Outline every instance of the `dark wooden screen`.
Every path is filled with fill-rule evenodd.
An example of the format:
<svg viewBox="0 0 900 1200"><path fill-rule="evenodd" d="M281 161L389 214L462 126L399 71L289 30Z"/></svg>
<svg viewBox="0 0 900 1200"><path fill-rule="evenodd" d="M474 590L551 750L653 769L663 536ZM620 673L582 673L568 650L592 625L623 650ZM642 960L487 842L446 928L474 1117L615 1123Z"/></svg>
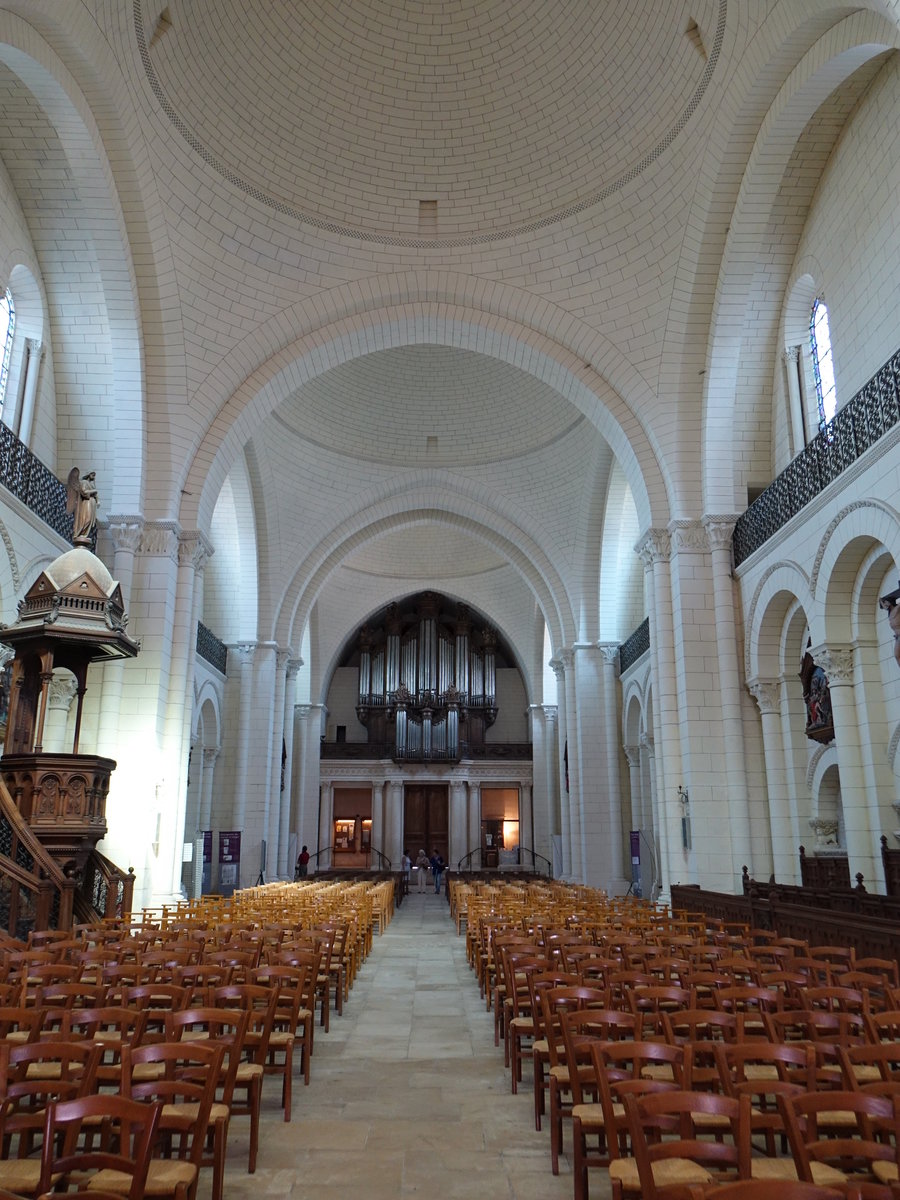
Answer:
<svg viewBox="0 0 900 1200"><path fill-rule="evenodd" d="M424 849L430 857L435 847L447 863L449 854L449 784L407 784L404 788L404 821L403 844L408 849L414 862L419 849Z"/></svg>

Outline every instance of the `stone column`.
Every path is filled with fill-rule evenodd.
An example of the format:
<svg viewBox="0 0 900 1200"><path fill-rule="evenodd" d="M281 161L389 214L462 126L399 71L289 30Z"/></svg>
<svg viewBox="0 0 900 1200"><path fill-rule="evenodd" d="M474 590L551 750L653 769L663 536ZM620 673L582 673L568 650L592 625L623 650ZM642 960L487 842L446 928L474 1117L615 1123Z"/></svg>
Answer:
<svg viewBox="0 0 900 1200"><path fill-rule="evenodd" d="M603 818L609 821L610 859L610 873L606 884L612 894L620 890L626 892L630 881L630 870L626 870L625 837L622 808L622 786L620 768L621 748L618 673L619 643L605 643L599 645L602 660L603 718L603 731L605 738L606 778L605 782L606 802Z"/></svg>
<svg viewBox="0 0 900 1200"><path fill-rule="evenodd" d="M44 752L49 753L70 753L72 749L72 740L67 735L67 724L70 711L77 689L77 681L70 672L55 671L50 682L48 694L48 711L44 729Z"/></svg>
<svg viewBox="0 0 900 1200"><path fill-rule="evenodd" d="M186 808L187 762L193 704L194 667L197 627L202 610L204 569L213 548L201 531L181 531L178 536L178 570L168 698L166 706L165 740L177 755L178 768L173 821L163 828L163 844L170 845L171 863L171 889L173 895L180 896L182 882Z"/></svg>
<svg viewBox="0 0 900 1200"><path fill-rule="evenodd" d="M281 879L292 879L294 865L290 851L291 822L292 812L294 743L294 705L297 674L302 663L301 659L290 657L285 664L285 680L282 721L282 732L284 751L284 762L280 790L280 809L279 854L278 866Z"/></svg>
<svg viewBox="0 0 900 1200"><path fill-rule="evenodd" d="M631 829L640 830L642 826L641 761L641 755L640 746L630 745L624 745L624 751L629 768L629 785Z"/></svg>
<svg viewBox="0 0 900 1200"><path fill-rule="evenodd" d="M333 858L332 848L334 839L333 813L334 787L333 781L323 780L320 786L320 796L319 829L317 843L319 853L317 861L317 870L326 870L331 867Z"/></svg>
<svg viewBox="0 0 900 1200"><path fill-rule="evenodd" d="M111 572L115 580L119 583L127 613L133 600L135 564L135 556L141 543L144 526L141 517L110 517L107 531L113 546L113 567ZM115 660L103 666L102 689L102 699L100 707L97 744L100 754L116 758L118 750L119 721L123 688L124 671L134 669L134 661Z"/></svg>
<svg viewBox="0 0 900 1200"><path fill-rule="evenodd" d="M275 646L274 651L274 686L270 695L269 748L268 778L265 835L267 842L266 881L286 877L280 865L287 848L286 843L282 848L282 810L285 805L285 799L282 789L282 757L284 745L284 713L286 689L286 670L291 657L292 650ZM289 824L289 812L285 825Z"/></svg>
<svg viewBox="0 0 900 1200"><path fill-rule="evenodd" d="M234 679L239 691L237 727L234 731L235 771L233 782L232 815L232 829L241 831L245 828L251 745L251 715L253 700L253 671L256 643L242 643L229 646L227 663L229 680Z"/></svg>
<svg viewBox="0 0 900 1200"><path fill-rule="evenodd" d="M372 847L384 854L385 836L384 814L385 798L385 781L377 780L372 783ZM373 867L380 864L378 856L373 854Z"/></svg>
<svg viewBox="0 0 900 1200"><path fill-rule="evenodd" d="M298 704L294 709L298 723L299 747L295 788L296 802L293 820L300 846L305 843L312 847L318 845L320 796L320 752L323 705Z"/></svg>
<svg viewBox="0 0 900 1200"><path fill-rule="evenodd" d="M392 869L399 870L402 855L403 819L403 784L401 779L394 778L387 781L385 812L384 814L386 838L385 854L390 859Z"/></svg>
<svg viewBox="0 0 900 1200"><path fill-rule="evenodd" d="M459 780L451 782L449 789L449 838L448 865L455 870L459 862L466 854L470 848L467 844L467 808L466 783Z"/></svg>
<svg viewBox="0 0 900 1200"><path fill-rule="evenodd" d="M219 755L219 748L205 748L202 752L202 772L200 806L198 821L198 830L203 831L212 830L213 789L214 783L215 765Z"/></svg>
<svg viewBox="0 0 900 1200"><path fill-rule="evenodd" d="M671 552L671 539L667 530L650 528L635 545L645 569L645 590L649 600L651 674L653 690L653 742L659 753L654 754L655 776L655 811L659 845L661 899L668 899L671 878L669 854L680 856L681 839L676 797L677 787L681 779L681 757L678 701L676 685L673 618L669 563Z"/></svg>
<svg viewBox="0 0 900 1200"><path fill-rule="evenodd" d="M560 834L559 787L560 776L558 760L557 705L535 705L530 707L533 769L534 775L533 787L534 839L533 850L552 862L552 839Z"/></svg>
<svg viewBox="0 0 900 1200"><path fill-rule="evenodd" d="M530 867L532 863L532 856L530 852L533 847L533 809L532 805L533 799L532 785L524 781L520 786L519 823L519 853L520 865Z"/></svg>
<svg viewBox="0 0 900 1200"><path fill-rule="evenodd" d="M841 800L851 879L860 871L872 891L884 886L883 869L877 844L880 831L877 798L867 795L865 774L863 768L854 669L854 653L852 647L832 647L820 646L811 651L815 663L825 671L829 683L840 777Z"/></svg>
<svg viewBox="0 0 900 1200"><path fill-rule="evenodd" d="M780 686L778 681L758 679L748 681L747 687L759 706L761 716L772 855L772 868L777 881L784 882L792 879L795 872L796 844L792 832L791 807L788 792L780 706ZM747 864L752 875L752 864Z"/></svg>
<svg viewBox="0 0 900 1200"><path fill-rule="evenodd" d="M571 664L571 651L563 651L549 663L557 679L558 758L560 809L560 825L562 856L562 879L573 879L573 866L572 845L573 839L572 816L572 786L573 762L577 749L569 745L568 728L569 707L566 686L566 657Z"/></svg>
<svg viewBox="0 0 900 1200"><path fill-rule="evenodd" d="M754 874L753 846L761 843L752 836L750 814L750 805L744 749L744 730L741 697L742 690L738 631L735 614L740 611L732 575L732 539L736 516L708 516L703 521L710 547L721 714L722 737L728 758L723 775L728 805L728 819L731 832L732 864L735 891L740 893L743 864Z"/></svg>
<svg viewBox="0 0 900 1200"><path fill-rule="evenodd" d="M471 869L478 870L481 866L481 805L480 782L469 781L468 809L468 840L470 849L476 849L471 859Z"/></svg>
<svg viewBox="0 0 900 1200"><path fill-rule="evenodd" d="M791 457L795 457L805 445L805 436L799 374L799 365L800 351L799 346L792 346L781 352L787 386Z"/></svg>
<svg viewBox="0 0 900 1200"><path fill-rule="evenodd" d="M654 892L659 893L662 889L662 869L664 837L661 831L663 824L657 792L657 775L653 737L643 731L640 735L642 790L642 797L644 808L644 823L642 827L642 876L644 895L655 900Z"/></svg>

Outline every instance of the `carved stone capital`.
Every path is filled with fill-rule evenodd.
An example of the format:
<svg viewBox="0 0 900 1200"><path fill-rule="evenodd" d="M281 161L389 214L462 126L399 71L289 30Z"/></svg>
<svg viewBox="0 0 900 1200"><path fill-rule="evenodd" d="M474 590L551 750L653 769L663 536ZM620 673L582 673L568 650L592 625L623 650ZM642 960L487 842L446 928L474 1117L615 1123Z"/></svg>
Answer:
<svg viewBox="0 0 900 1200"><path fill-rule="evenodd" d="M202 573L209 558L214 552L213 547L203 533L197 530L179 532L178 538L178 560L179 566L191 566L198 573Z"/></svg>
<svg viewBox="0 0 900 1200"><path fill-rule="evenodd" d="M292 652L290 648L278 648L276 651L276 670L279 674L287 671L287 669L292 658Z"/></svg>
<svg viewBox="0 0 900 1200"><path fill-rule="evenodd" d="M853 684L853 649L849 647L836 648L830 649L822 645L811 652L816 665L823 669L828 679L829 687Z"/></svg>
<svg viewBox="0 0 900 1200"><path fill-rule="evenodd" d="M642 750L646 750L652 756L654 752L654 740L652 734L643 731L639 736L639 744Z"/></svg>
<svg viewBox="0 0 900 1200"><path fill-rule="evenodd" d="M839 822L832 819L814 818L809 820L809 826L814 831L816 848L838 847L839 843L838 837L839 831Z"/></svg>
<svg viewBox="0 0 900 1200"><path fill-rule="evenodd" d="M598 648L602 656L603 660L605 666L617 669L619 660L619 643L598 643Z"/></svg>
<svg viewBox="0 0 900 1200"><path fill-rule="evenodd" d="M800 349L799 344L785 348L782 352L782 361L788 366L792 365L796 367L800 356Z"/></svg>
<svg viewBox="0 0 900 1200"><path fill-rule="evenodd" d="M141 517L115 516L108 519L107 529L111 540L114 553L122 552L137 553L140 547L144 529L144 521Z"/></svg>
<svg viewBox="0 0 900 1200"><path fill-rule="evenodd" d="M48 693L48 708L68 712L72 702L77 692L77 682L74 676L68 672L64 673L54 673L50 681Z"/></svg>
<svg viewBox="0 0 900 1200"><path fill-rule="evenodd" d="M671 554L671 537L667 530L656 528L649 528L640 538L634 547L645 568L649 568L657 562L662 561L669 561Z"/></svg>
<svg viewBox="0 0 900 1200"><path fill-rule="evenodd" d="M246 643L228 644L228 656L229 664L233 660L237 663L240 668L252 666L258 645L256 642L244 642Z"/></svg>
<svg viewBox="0 0 900 1200"><path fill-rule="evenodd" d="M167 557L177 562L178 558L178 539L179 527L176 521L152 521L144 524L137 553L143 556L154 557Z"/></svg>
<svg viewBox="0 0 900 1200"><path fill-rule="evenodd" d="M630 767L634 768L639 766L641 749L640 745L624 745L623 750Z"/></svg>
<svg viewBox="0 0 900 1200"><path fill-rule="evenodd" d="M673 553L686 552L696 552L707 553L710 547L706 529L702 522L694 520L678 520L671 523L669 527Z"/></svg>
<svg viewBox="0 0 900 1200"><path fill-rule="evenodd" d="M549 722L556 722L558 719L558 705L542 705L545 719Z"/></svg>
<svg viewBox="0 0 900 1200"><path fill-rule="evenodd" d="M706 532L708 543L711 550L731 549L734 528L737 520L737 515L708 515L704 516L702 523Z"/></svg>
<svg viewBox="0 0 900 1200"><path fill-rule="evenodd" d="M562 664L564 672L571 672L574 666L574 660L575 656L573 648L564 648L558 652L557 658Z"/></svg>
<svg viewBox="0 0 900 1200"><path fill-rule="evenodd" d="M768 715L777 714L779 710L780 688L780 683L775 680L754 679L747 682L747 688L756 701L762 715Z"/></svg>
<svg viewBox="0 0 900 1200"><path fill-rule="evenodd" d="M561 656L553 657L549 662L549 665L552 669L558 685L563 684L565 677L565 666Z"/></svg>
<svg viewBox="0 0 900 1200"><path fill-rule="evenodd" d="M204 748L202 753L203 759L203 770L213 769L220 752L219 748Z"/></svg>
<svg viewBox="0 0 900 1200"><path fill-rule="evenodd" d="M303 663L302 657L290 657L286 664L286 676L289 683L296 678Z"/></svg>

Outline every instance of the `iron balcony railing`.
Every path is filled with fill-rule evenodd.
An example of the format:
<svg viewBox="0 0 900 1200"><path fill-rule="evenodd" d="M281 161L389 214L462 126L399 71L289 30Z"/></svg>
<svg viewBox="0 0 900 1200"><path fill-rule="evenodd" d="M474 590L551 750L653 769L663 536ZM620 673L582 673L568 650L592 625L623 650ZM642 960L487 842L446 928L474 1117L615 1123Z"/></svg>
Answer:
<svg viewBox="0 0 900 1200"><path fill-rule="evenodd" d="M73 515L66 512L67 492L66 486L28 448L12 431L7 425L0 423L0 483L50 527L68 541L73 541Z"/></svg>
<svg viewBox="0 0 900 1200"><path fill-rule="evenodd" d="M631 667L650 647L650 633L649 618L648 616L619 648L619 670L621 674Z"/></svg>
<svg viewBox="0 0 900 1200"><path fill-rule="evenodd" d="M742 563L838 477L900 420L900 350L892 357L835 416L748 508L737 521L733 536L733 555L735 567Z"/></svg>
<svg viewBox="0 0 900 1200"><path fill-rule="evenodd" d="M224 675L226 671L227 661L227 646L202 623L198 621L196 641L196 653Z"/></svg>

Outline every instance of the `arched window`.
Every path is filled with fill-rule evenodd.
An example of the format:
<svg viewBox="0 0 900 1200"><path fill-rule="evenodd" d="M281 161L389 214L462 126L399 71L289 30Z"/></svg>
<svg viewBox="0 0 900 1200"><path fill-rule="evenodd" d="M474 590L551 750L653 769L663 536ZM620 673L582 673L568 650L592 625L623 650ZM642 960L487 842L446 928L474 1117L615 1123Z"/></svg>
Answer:
<svg viewBox="0 0 900 1200"><path fill-rule="evenodd" d="M820 429L833 419L837 408L832 347L829 326L827 306L821 299L817 298L812 305L809 329L811 356L814 372Z"/></svg>
<svg viewBox="0 0 900 1200"><path fill-rule="evenodd" d="M0 301L0 347L2 347L2 359L0 359L0 407L2 407L5 398L15 327L15 308L11 292L7 287L3 297Z"/></svg>

